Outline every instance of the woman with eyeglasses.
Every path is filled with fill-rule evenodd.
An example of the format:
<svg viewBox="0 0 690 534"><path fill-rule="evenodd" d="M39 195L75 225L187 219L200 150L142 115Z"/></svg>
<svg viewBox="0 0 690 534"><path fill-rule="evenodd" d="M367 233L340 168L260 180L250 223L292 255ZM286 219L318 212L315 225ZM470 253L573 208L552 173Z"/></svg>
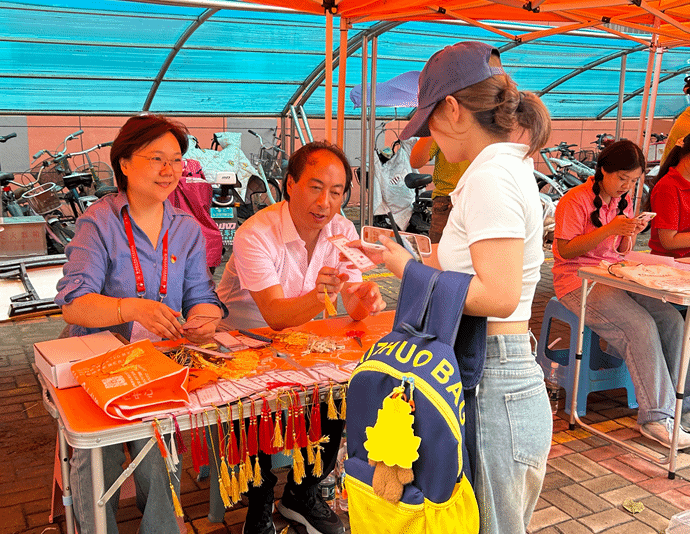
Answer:
<svg viewBox="0 0 690 534"><path fill-rule="evenodd" d="M556 296L565 307L576 314L580 314L582 281L576 273L580 267L598 265L603 261L615 263L631 250L637 235L646 226L645 222L632 218L633 210L628 194L644 174L645 160L642 150L631 141L621 140L604 149L598 159L595 175L585 183L570 190L557 204L555 229L553 279ZM678 374L683 333L683 320L679 312L670 304L654 298L600 284L592 286L587 298L586 324L625 360L633 382L639 407L637 418L641 434L669 447L672 437L675 396L673 380ZM690 446L690 434L681 428L678 447L682 449Z"/></svg>
<svg viewBox="0 0 690 534"><path fill-rule="evenodd" d="M208 341L213 335L225 309L217 297L206 263L206 252L200 227L192 216L173 207L167 199L177 185L182 172L182 155L187 149L187 128L160 115L146 114L130 118L121 129L111 148L111 159L119 190L118 194L105 196L88 208L77 221L75 237L66 248L67 257L55 302L60 305L72 337L107 330L118 333L131 341L147 338L155 340L181 338L183 330L178 319L182 314L188 321L197 315L214 319L197 328L185 330L184 337L194 342ZM174 532L178 530L164 460L154 446L134 472L138 505L143 515L139 532L143 534ZM95 532L90 459L90 451L76 449L72 458L71 483L75 498L75 514L80 532ZM105 488L110 487L121 473L125 457L122 444L103 448ZM106 506L108 534L117 533L116 516L118 497L117 492ZM148 440L127 442L131 458L135 457Z"/></svg>

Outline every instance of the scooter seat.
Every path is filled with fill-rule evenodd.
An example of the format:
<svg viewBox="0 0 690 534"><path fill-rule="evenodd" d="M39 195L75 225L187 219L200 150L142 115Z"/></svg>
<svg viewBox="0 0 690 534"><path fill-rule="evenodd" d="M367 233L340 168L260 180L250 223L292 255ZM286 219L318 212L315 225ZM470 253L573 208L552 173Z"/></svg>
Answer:
<svg viewBox="0 0 690 534"><path fill-rule="evenodd" d="M428 174L410 173L405 176L405 183L408 188L412 189L416 189L420 188L425 187L432 182L432 175Z"/></svg>
<svg viewBox="0 0 690 534"><path fill-rule="evenodd" d="M14 180L14 174L10 173L0 173L0 185L3 186L8 185L10 181Z"/></svg>

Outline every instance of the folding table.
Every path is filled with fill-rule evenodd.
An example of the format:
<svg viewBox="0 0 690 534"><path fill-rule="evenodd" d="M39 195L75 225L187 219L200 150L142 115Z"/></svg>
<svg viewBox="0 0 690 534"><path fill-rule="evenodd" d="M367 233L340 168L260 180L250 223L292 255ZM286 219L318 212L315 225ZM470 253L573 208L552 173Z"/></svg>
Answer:
<svg viewBox="0 0 690 534"><path fill-rule="evenodd" d="M605 433L581 421L577 414L577 394L582 356L585 322L586 302L591 282L604 284L616 288L659 299L665 302L682 305L690 305L690 294L655 289L612 275L605 268L593 267L583 267L578 270L578 275L582 280L582 294L579 321L579 327L570 421L570 430L574 429L576 423L590 432L597 435L649 460L660 465L668 465L668 479L675 479L675 473L677 450L685 382L690 358L690 346L688 342L690 335L690 314L686 314L683 336L679 374L676 386L676 400L673 433L670 452L667 457L657 458L640 449Z"/></svg>
<svg viewBox="0 0 690 534"><path fill-rule="evenodd" d="M113 419L94 403L82 387L57 390L39 375L39 380L42 385L44 404L58 424L59 453L63 483L63 501L65 505L67 529L69 534L75 533L71 490L69 484L69 466L68 445L78 449L87 449L91 451L93 490L96 514L96 534L106 534L106 523L105 504L115 491L133 471L147 453L156 444L151 422L130 422ZM340 363L358 359L372 344L391 330L395 312L389 311L354 323L349 317L334 317L329 319L309 322L293 330L331 337L345 337L348 330L358 330L365 332L362 336L363 346L359 347L353 340L345 349L334 352L331 356ZM144 438L150 438L144 449L129 465L110 489L104 488L102 447ZM171 418L159 417L162 434L171 433L172 427ZM180 417L178 421L181 431L189 430L191 426L189 417ZM302 403L310 402L313 390L299 393ZM267 328L253 330L263 334L271 331ZM322 400L326 400L327 391L321 390ZM227 420L225 411L221 410L223 423ZM275 401L270 404L271 410L276 411ZM210 417L210 422L215 425L216 417ZM234 417L238 417L238 411L234 410Z"/></svg>

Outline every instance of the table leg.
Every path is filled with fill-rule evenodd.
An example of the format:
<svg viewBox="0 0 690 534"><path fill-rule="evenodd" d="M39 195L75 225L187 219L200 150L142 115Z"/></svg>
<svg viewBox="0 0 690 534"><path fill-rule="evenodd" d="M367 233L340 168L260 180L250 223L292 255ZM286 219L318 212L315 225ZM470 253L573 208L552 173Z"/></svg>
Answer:
<svg viewBox="0 0 690 534"><path fill-rule="evenodd" d="M582 290L580 311L578 329L578 336L572 393L571 406L571 411L569 429L574 431L575 427L577 404L577 396L579 385L579 380L581 365L585 324L586 306L586 301L588 293L589 280L583 278L582 285Z"/></svg>
<svg viewBox="0 0 690 534"><path fill-rule="evenodd" d="M93 496L96 534L107 534L107 525L105 504L99 506L99 502L104 492L104 479L103 456L102 448L99 447L91 449L91 462L92 476Z"/></svg>
<svg viewBox="0 0 690 534"><path fill-rule="evenodd" d="M690 335L690 314L686 313L683 335L679 373L676 389L676 400L673 433L671 445L669 466L668 479L675 479L675 469L677 457L677 449L684 394L685 385L688 367L690 360L690 347L688 342Z"/></svg>
<svg viewBox="0 0 690 534"><path fill-rule="evenodd" d="M66 528L68 534L75 534L75 525L72 494L70 480L69 458L68 447L64 433L64 427L60 419L58 419L58 431L59 453L61 467L62 483L63 489L62 500L65 511Z"/></svg>

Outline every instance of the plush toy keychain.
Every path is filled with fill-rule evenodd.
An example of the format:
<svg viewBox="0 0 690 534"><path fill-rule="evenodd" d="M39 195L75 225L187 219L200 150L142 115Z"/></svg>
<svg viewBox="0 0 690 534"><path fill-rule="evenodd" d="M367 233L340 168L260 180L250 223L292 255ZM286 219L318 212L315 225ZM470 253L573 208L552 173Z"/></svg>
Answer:
<svg viewBox="0 0 690 534"><path fill-rule="evenodd" d="M368 453L369 464L375 466L372 485L374 493L396 505L402 496L404 485L412 482L414 478L412 463L419 458L418 450L422 439L414 435L413 425L414 419L412 413L414 409L413 393L414 389L414 378L403 377L402 385L396 387L390 395L383 400L383 405L379 410L375 426L366 428L367 441L363 444ZM409 402L404 393L406 381L410 386L410 397Z"/></svg>

